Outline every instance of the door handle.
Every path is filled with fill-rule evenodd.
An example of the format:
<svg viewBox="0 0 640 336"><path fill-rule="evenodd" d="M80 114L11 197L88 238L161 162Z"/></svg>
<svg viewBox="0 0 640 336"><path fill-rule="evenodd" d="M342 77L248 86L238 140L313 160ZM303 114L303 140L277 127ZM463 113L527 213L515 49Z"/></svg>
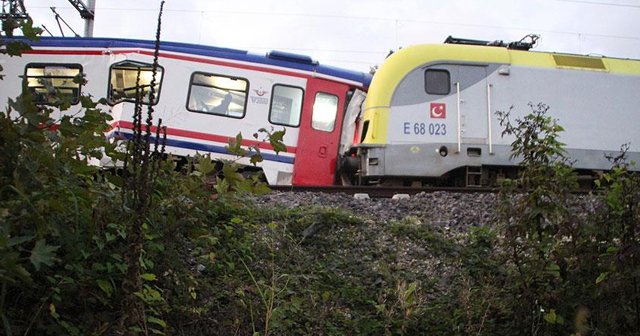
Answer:
<svg viewBox="0 0 640 336"><path fill-rule="evenodd" d="M318 156L324 158L327 156L327 147L325 146L321 146L319 147Z"/></svg>

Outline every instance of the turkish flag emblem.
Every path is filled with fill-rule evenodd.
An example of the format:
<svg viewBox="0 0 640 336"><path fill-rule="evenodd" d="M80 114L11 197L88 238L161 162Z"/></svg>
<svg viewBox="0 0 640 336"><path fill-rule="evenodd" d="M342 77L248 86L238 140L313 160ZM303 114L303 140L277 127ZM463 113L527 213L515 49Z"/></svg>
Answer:
<svg viewBox="0 0 640 336"><path fill-rule="evenodd" d="M430 118L437 119L445 119L446 117L446 104L442 103L431 103L430 106Z"/></svg>

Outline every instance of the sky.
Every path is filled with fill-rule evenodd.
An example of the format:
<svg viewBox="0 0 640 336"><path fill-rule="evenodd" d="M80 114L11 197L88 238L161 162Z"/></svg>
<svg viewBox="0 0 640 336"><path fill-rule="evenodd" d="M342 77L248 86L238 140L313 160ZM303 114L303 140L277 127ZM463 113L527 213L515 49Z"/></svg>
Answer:
<svg viewBox="0 0 640 336"><path fill-rule="evenodd" d="M246 50L258 53L278 50L307 55L321 63L361 71L369 71L371 67L382 63L389 52L408 45L430 43L441 43L449 36L485 40L518 41L528 34L537 34L541 36L534 50L596 55L640 59L640 0L356 0L166 0L162 20L161 40L194 43ZM94 36L145 39L154 40L160 0L95 0ZM50 6L81 36L84 32L84 22L68 0L24 0L25 8L38 26L45 26L53 36L73 36L72 32L62 23L62 34Z"/></svg>

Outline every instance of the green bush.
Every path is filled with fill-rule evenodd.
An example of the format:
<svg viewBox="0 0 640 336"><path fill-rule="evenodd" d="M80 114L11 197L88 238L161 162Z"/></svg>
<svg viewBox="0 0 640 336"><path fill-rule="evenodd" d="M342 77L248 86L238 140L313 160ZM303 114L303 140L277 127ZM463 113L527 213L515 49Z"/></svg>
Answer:
<svg viewBox="0 0 640 336"><path fill-rule="evenodd" d="M454 233L432 227L428 218L410 217L387 224L342 210L317 207L289 209L253 205L248 194L267 191L256 175L246 179L235 164L224 164L222 170L206 156L191 157L180 172L170 160L159 160L163 155L161 133L155 135L156 140L123 150L104 138L110 116L88 97L82 97L83 114L52 121L50 107L35 105L27 90L0 115L0 291L0 318L4 335L83 335L124 334L239 335L635 335L640 328L640 238L640 178L625 160L626 147L612 160L614 169L604 174L593 197L596 210L572 213L582 196L572 195L577 182L559 137L563 129L547 115L547 105L532 105L532 113L512 123L507 112L500 114L506 134L514 134L513 157L522 160L519 179L507 182L501 193L497 224ZM127 162L127 167L117 172L106 172L89 163L104 155ZM284 132L258 131L279 149ZM240 147L241 135L228 148L242 157L250 152ZM403 263L404 253L423 266L419 269ZM59 109L69 108L68 102L60 101ZM261 161L258 149L251 162ZM142 124L141 109L135 119Z"/></svg>

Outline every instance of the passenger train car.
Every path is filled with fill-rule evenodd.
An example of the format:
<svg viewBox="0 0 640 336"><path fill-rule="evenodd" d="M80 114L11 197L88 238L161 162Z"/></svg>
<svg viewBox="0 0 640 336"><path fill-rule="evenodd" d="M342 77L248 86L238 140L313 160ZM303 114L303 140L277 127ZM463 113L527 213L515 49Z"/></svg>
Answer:
<svg viewBox="0 0 640 336"><path fill-rule="evenodd" d="M274 51L262 56L244 51L181 43L161 42L155 99L150 103L148 95L144 102L154 104L155 118L161 118L167 129L167 152L180 156L210 153L214 159L233 159L224 148L240 131L244 136L243 145L259 145L264 158L260 166L271 185L334 185L340 141L350 146L352 138L340 136L348 128L353 135L354 126L342 128L349 100L362 102L362 91L367 90L372 75L321 65L306 56ZM130 137L138 77L145 94L149 93L152 76L152 65L155 41L97 38L53 38L43 37L37 42L28 42L33 48L21 57L10 57L3 55L0 59L5 79L0 81L0 99L5 105L8 99L20 95L23 83L33 93L40 104L53 104L49 93L57 91L72 99L74 106L67 113L74 114L80 112L79 94L89 94L96 98L106 97L113 117L113 129L108 136ZM288 151L276 154L268 143L247 139L261 128L287 131L283 139ZM80 73L85 74L86 84L75 83L73 79Z"/></svg>
<svg viewBox="0 0 640 336"><path fill-rule="evenodd" d="M561 135L576 169L588 177L611 167L604 155L617 153L623 144L629 144L628 159L640 161L640 60L635 60L530 51L520 43L506 44L449 39L446 44L408 46L389 56L373 75L320 65L307 56L274 51L262 56L245 51L161 41L155 101L146 103L154 104L155 114L167 127L167 151L178 156L210 153L214 159L235 159L224 148L239 132L246 136L242 145L259 145L265 160L260 165L268 183L274 185L322 185L345 184L417 186L431 184L477 186L494 184L501 177L515 174L517 162L510 159L512 137L504 137L495 111L507 111L513 106L513 119L530 112L529 103L550 105L549 113L566 129ZM114 120L109 137L131 137L137 77L146 94L151 86L154 41L98 38L44 38L31 44L33 49L20 57L0 57L5 79L0 81L0 101L20 95L23 83L41 104L53 104L48 92L57 91L69 96L75 104L68 113L74 114L81 110L78 101L81 93L106 98ZM247 139L260 128L285 130L286 153L275 153L268 143ZM83 85L72 81L81 72L89 82Z"/></svg>
<svg viewBox="0 0 640 336"><path fill-rule="evenodd" d="M544 103L550 107L549 113L565 130L559 139L565 144L570 158L575 161L574 167L586 177L612 167L604 155L618 153L622 145L629 144L628 159L640 162L640 60L635 60L530 51L526 48L511 48L507 45L490 46L493 43L469 43L449 39L449 43L433 45L417 45L404 48L391 55L378 69L368 91L358 137L361 143L351 147L349 154L343 157L343 171L357 172L351 180L363 184L419 185L431 183L443 183L459 185L491 185L497 180L514 172L517 162L510 160L510 145L515 138L504 136L495 111L509 111L513 105L512 120L532 111L528 104Z"/></svg>

